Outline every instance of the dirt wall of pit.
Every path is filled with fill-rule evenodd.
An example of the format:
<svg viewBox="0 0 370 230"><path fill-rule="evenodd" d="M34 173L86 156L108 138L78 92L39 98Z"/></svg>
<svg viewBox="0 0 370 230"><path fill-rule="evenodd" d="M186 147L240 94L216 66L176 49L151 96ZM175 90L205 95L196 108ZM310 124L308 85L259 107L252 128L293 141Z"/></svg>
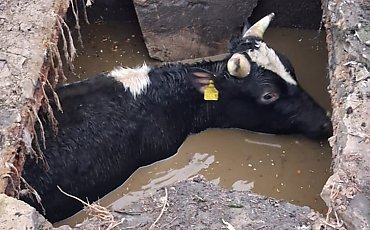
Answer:
<svg viewBox="0 0 370 230"><path fill-rule="evenodd" d="M20 187L20 177L25 158L25 154L34 154L35 152L31 147L33 135L34 125L36 121L36 114L41 105L45 105L44 92L43 90L49 70L49 66L45 64L49 51L56 48L56 44L58 37L57 23L65 13L69 5L68 0L46 0L38 1L27 0L23 1L0 1L0 105L0 192L15 197L19 197Z"/></svg>
<svg viewBox="0 0 370 230"><path fill-rule="evenodd" d="M334 135L329 140L333 150L333 174L329 179L324 187L321 195L329 208L329 213L338 220L334 226L338 227L344 224L350 229L370 229L370 110L370 75L368 69L370 65L370 1L324 1L323 4L329 56L329 73L330 81L329 92L332 100L333 112L332 118L334 129Z"/></svg>
<svg viewBox="0 0 370 230"><path fill-rule="evenodd" d="M330 141L333 151L333 169L334 175L330 177L322 192L322 196L329 208L329 218L323 222L326 226L335 228L362 229L370 229L370 176L369 172L370 162L370 115L370 82L368 68L370 63L369 59L370 29L370 3L363 1L345 1L323 0L324 23L326 27L329 58L330 95L332 99L333 113L334 134ZM22 168L26 154L35 154L31 146L33 136L34 126L37 121L36 113L40 107L48 109L43 88L49 85L46 78L51 70L54 75L62 74L54 66L58 66L58 55L54 54L62 22L61 18L65 13L69 5L69 0L7 1L0 2L0 86L0 192L13 197L18 197L20 192L21 176ZM2 195L0 205L0 213L7 213L7 208L4 204ZM70 49L66 58L70 58ZM217 199L216 196L208 199Z"/></svg>

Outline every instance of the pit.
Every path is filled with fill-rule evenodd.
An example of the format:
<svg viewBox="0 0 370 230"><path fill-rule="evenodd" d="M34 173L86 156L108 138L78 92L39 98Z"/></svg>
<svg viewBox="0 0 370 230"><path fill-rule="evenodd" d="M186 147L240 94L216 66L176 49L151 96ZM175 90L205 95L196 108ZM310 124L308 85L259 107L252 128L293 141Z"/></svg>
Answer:
<svg viewBox="0 0 370 230"><path fill-rule="evenodd" d="M274 10L278 16L280 11L283 16L266 32L265 39L271 46L287 55L295 67L300 84L324 107L329 109L330 103L326 88L328 84L327 73L327 49L329 49L329 61L330 91L333 107L334 135L330 140L333 148L333 155L328 143L311 141L301 136L274 136L258 134L240 130L226 130L212 129L189 137L177 154L170 158L139 170L119 188L101 200L101 205L108 205L117 200L112 206L121 210L124 204L136 201L162 187L172 186L174 182L201 174L208 180L224 188L243 191L250 190L256 193L277 199L283 199L300 206L309 206L323 215L340 213L347 227L366 224L366 218L350 220L348 210L343 211L330 201L324 190L323 194L326 204L322 201L320 194L325 183L332 173L330 164L334 164L334 173L341 172L339 178L344 178L345 171L338 159L344 151L337 142L347 141L355 137L361 138L360 145L368 145L366 120L367 110L359 111L369 103L366 72L364 77L358 77L350 84L360 84L364 87L356 91L356 95L364 95L346 102L345 117L350 120L352 115L357 119L366 119L360 125L359 129L351 129L350 138L345 140L337 133L342 121L342 116L338 115L341 108L337 102L336 87L345 91L350 87L335 84L336 80L332 72L337 67L333 63L333 50L331 38L332 30L325 36L325 31L320 29L321 14L319 2L308 4L313 13L306 17L293 17L304 13L298 11L288 17L283 13L286 6L292 7L292 1L286 1L280 5L261 1L253 10L251 19L256 20ZM75 74L67 73L68 81L80 80L103 71L108 71L118 65L135 66L144 62L155 64L159 61L149 58L132 2L97 2L87 9L91 25L80 22L82 39L84 45L83 49L77 45L78 56L73 63L75 67ZM30 147L27 130L31 130L35 119L28 118L26 126L24 122L27 116L23 113L20 122L25 130L11 135L21 135L25 141L15 142L13 151L2 151L2 156L8 163L6 168L16 180L16 171L21 171L24 154ZM345 200L339 205L347 205L352 208L350 203L352 199L358 202L365 199L355 195L361 190L355 190L356 176L348 177L344 184L334 174L326 185L330 191L338 189L338 197ZM349 68L349 73L356 74L366 66L366 62L351 63L344 65ZM31 118L38 107L44 104L37 89L32 97L37 98L32 109L28 110ZM81 217L77 216L59 224L73 225L80 222ZM17 190L5 185L4 192L12 196L18 196ZM161 60L169 61L176 55L167 52ZM70 19L70 27L74 26L73 13L69 11L67 19ZM57 8L62 16L67 7L62 4ZM356 158L359 152L368 151L369 148L356 148ZM53 32L51 38L55 43L57 33ZM326 27L331 26L330 19L326 19ZM225 52L220 47L215 46L219 53ZM360 165L359 157L352 160ZM354 131L360 131L359 135L353 135ZM325 9L323 14L329 14L329 10ZM218 54L208 50L209 55ZM27 25L23 32L29 31ZM295 28L277 28L279 26ZM347 105L356 101L356 105ZM121 197L130 191L130 195ZM339 80L345 85L344 79ZM353 112L348 112L350 106ZM8 177L3 176L6 182ZM73 34L75 38L79 34ZM68 73L66 66L64 71ZM354 154L353 148L350 152ZM334 156L335 161L331 162Z"/></svg>

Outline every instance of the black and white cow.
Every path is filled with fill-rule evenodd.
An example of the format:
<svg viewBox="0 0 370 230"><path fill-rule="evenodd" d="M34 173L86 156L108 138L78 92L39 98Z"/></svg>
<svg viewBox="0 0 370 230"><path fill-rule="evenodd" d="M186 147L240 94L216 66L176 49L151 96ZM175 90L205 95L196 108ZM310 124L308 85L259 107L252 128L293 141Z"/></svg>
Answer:
<svg viewBox="0 0 370 230"><path fill-rule="evenodd" d="M70 194L93 201L107 193L122 183L140 166L146 165L173 155L189 134L199 132L210 127L227 128L232 127L277 134L301 133L314 138L326 137L330 134L331 123L324 110L298 85L293 68L286 58L272 49L261 38L273 15L272 14L262 19L246 31L243 36L232 43L231 54L221 61L192 64L169 64L158 67L150 67L146 65L133 69L119 67L107 74L102 74L86 80L61 87L57 91L65 113L55 112L59 125L56 137L45 123L46 147L44 153L50 169L46 170L29 159L25 165L23 175L25 180L39 193L49 221L56 221L71 215L81 207L79 202L64 195L57 189L57 185ZM36 207L41 208L34 202L26 200ZM218 89L218 95L213 91Z"/></svg>

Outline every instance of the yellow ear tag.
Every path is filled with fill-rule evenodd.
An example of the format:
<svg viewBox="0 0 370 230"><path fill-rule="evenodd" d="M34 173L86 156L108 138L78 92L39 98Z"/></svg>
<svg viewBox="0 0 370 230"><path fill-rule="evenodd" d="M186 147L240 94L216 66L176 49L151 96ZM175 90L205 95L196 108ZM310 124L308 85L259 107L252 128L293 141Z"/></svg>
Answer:
<svg viewBox="0 0 370 230"><path fill-rule="evenodd" d="M208 85L204 90L204 100L209 101L217 101L218 99L218 95L219 93L217 89L215 88L213 80L210 80Z"/></svg>

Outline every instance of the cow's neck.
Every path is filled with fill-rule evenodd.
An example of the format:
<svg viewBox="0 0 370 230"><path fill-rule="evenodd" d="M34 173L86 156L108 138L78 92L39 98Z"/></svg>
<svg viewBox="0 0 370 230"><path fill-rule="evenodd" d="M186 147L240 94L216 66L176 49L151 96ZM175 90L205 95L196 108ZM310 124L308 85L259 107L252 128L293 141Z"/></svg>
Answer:
<svg viewBox="0 0 370 230"><path fill-rule="evenodd" d="M180 66L176 75L173 76L164 71L164 73L159 76L151 76L151 79L155 77L160 79L153 80L146 94L150 96L154 104L159 104L164 106L160 109L164 110L164 115L167 119L169 125L177 129L177 134L181 133L186 136L191 133L198 133L210 127L217 127L215 123L217 115L216 109L218 102L216 101L205 101L203 94L196 89L192 83L191 74L189 74L190 70L194 67L200 68L207 71L214 72L219 71L225 66L220 62L213 63L208 63L193 65Z"/></svg>

